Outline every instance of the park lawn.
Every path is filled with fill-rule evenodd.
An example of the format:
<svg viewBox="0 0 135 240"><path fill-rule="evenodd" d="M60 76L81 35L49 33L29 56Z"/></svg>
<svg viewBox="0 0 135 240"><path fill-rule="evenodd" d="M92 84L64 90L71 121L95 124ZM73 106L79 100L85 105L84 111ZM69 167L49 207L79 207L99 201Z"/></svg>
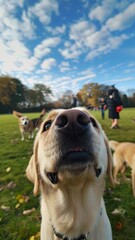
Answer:
<svg viewBox="0 0 135 240"><path fill-rule="evenodd" d="M32 192L33 188L32 184L26 179L25 171L31 155L33 146L33 140L26 139L22 143L18 125L18 120L13 115L7 114L9 115L0 115L0 240L39 240L40 222L40 217L39 202L40 196L34 197ZM135 239L135 198L133 198L132 193L131 182L123 182L120 175L121 184L117 186L113 189L110 184L107 177L106 180L107 184L104 196L109 217L111 222L113 233L113 240L131 240ZM130 118L135 118L135 108L131 109L124 109L120 114L121 118L120 121L120 129L110 129L111 121L108 117L108 110L106 110L105 116L105 120L101 119L100 111L90 111L100 122L109 140L126 141L135 142L135 125ZM23 215L23 210L27 210L35 208L35 210L28 215ZM118 208L123 213L114 216L111 212ZM37 117L39 113L34 113L32 114L27 114L30 118ZM127 177L130 177L130 169L127 169Z"/></svg>

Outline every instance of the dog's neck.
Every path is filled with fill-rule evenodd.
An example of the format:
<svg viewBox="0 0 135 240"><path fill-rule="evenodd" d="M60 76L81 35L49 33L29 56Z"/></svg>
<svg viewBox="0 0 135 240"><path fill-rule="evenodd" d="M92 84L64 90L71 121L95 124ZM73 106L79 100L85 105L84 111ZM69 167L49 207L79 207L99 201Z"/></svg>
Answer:
<svg viewBox="0 0 135 240"><path fill-rule="evenodd" d="M54 235L60 239L65 240L85 240L90 239L91 234L90 233L89 231L87 234L81 234L79 237L70 239L62 234L57 232L56 231L53 225L52 226L52 230L53 228ZM101 216L102 216L102 209L101 207L99 217L98 221L99 221Z"/></svg>
<svg viewBox="0 0 135 240"><path fill-rule="evenodd" d="M98 221L101 207L101 202L103 190L104 186L100 185L100 181L97 183L94 182L90 184L83 185L83 187L78 189L74 187L69 190L64 188L62 189L56 189L56 191L48 190L46 186L42 185L41 191L47 191L43 196L42 202L45 207L45 211L48 212L48 216L51 220L50 225L54 227L56 233L61 234L58 236L62 236L61 239L68 240L72 239L73 240L79 240L82 238L75 238L76 232L80 236L86 236L88 232L91 232L94 228ZM70 234L71 238L62 238L65 231L65 227L68 237ZM94 191L95 187L97 187L97 192Z"/></svg>
<svg viewBox="0 0 135 240"><path fill-rule="evenodd" d="M57 237L63 240L70 240L70 239L64 236L63 234L59 233L58 234L53 226L52 227L53 231L56 236ZM82 234L78 237L76 238L72 238L71 240L87 240L87 235L90 233L86 234Z"/></svg>

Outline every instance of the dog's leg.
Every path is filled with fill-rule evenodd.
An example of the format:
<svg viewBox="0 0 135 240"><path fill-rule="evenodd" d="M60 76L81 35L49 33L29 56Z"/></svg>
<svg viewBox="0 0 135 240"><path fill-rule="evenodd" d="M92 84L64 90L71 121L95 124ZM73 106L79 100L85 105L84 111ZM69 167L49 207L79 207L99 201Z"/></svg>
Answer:
<svg viewBox="0 0 135 240"><path fill-rule="evenodd" d="M120 171L120 168L116 167L115 166L113 171L114 179L115 184L120 184L120 183L117 179L118 172Z"/></svg>
<svg viewBox="0 0 135 240"><path fill-rule="evenodd" d="M132 170L132 183L133 195L135 198L135 166Z"/></svg>
<svg viewBox="0 0 135 240"><path fill-rule="evenodd" d="M24 133L25 132L21 131L21 137L22 135L21 140L22 141L24 141Z"/></svg>
<svg viewBox="0 0 135 240"><path fill-rule="evenodd" d="M31 139L35 138L34 137L34 132L32 132L31 135Z"/></svg>
<svg viewBox="0 0 135 240"><path fill-rule="evenodd" d="M29 135L29 139L33 139L34 137L34 133L32 131Z"/></svg>
<svg viewBox="0 0 135 240"><path fill-rule="evenodd" d="M118 173L122 170L123 166L123 162L120 156L118 155L117 155L116 151L113 155L113 161L114 167L113 171L114 181L116 184L120 184L120 183L117 179L117 177Z"/></svg>
<svg viewBox="0 0 135 240"><path fill-rule="evenodd" d="M123 165L120 172L121 172L123 178L126 182L127 179L125 175L126 166L124 165Z"/></svg>

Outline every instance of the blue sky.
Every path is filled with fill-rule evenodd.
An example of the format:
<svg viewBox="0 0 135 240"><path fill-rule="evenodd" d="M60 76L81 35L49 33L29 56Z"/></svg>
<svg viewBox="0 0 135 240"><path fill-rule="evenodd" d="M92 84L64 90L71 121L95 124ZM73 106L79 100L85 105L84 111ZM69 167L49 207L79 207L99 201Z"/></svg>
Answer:
<svg viewBox="0 0 135 240"><path fill-rule="evenodd" d="M1 36L0 41L0 75L4 74L19 78L26 86L31 87L36 83L43 83L51 88L56 97L60 96L63 92L70 89L75 93L79 91L85 83L95 82L110 85L115 84L118 89L125 92L129 89L135 88L135 2L131 0L39 0L9 0L11 1L0 0L0 32Z"/></svg>

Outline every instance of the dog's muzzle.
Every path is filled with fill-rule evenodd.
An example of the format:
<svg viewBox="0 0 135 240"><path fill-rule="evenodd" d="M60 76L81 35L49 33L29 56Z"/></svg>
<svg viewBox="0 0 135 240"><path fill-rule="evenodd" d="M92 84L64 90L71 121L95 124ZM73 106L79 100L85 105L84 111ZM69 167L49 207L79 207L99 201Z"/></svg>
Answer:
<svg viewBox="0 0 135 240"><path fill-rule="evenodd" d="M88 114L78 109L69 109L71 110L67 110L58 115L57 119L56 117L55 125L59 131L60 132L64 134L69 135L76 137L79 136L85 132L89 128L90 118Z"/></svg>

